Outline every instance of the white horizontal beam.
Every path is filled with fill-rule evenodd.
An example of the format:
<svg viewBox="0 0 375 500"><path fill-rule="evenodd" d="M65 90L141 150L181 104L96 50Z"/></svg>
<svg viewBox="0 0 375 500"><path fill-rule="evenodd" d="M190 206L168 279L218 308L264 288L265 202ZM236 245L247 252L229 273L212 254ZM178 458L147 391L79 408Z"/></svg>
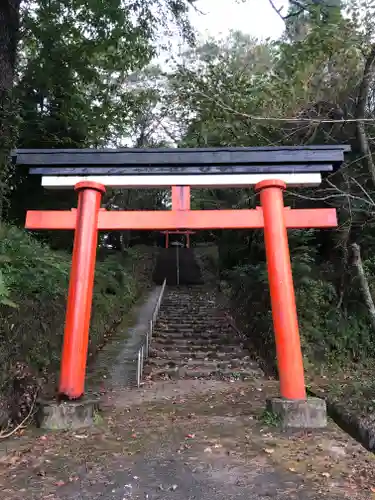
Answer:
<svg viewBox="0 0 375 500"><path fill-rule="evenodd" d="M91 175L85 176L42 176L42 186L49 189L65 189L72 188L78 183L84 181L91 181L102 184L107 187L118 188L150 188L180 186L187 186L203 188L210 187L221 188L240 187L251 186L268 179L278 179L284 181L288 186L293 187L302 186L306 187L317 186L321 183L321 173L287 173L282 174L258 174L188 175L156 175L128 176L124 175L120 176Z"/></svg>

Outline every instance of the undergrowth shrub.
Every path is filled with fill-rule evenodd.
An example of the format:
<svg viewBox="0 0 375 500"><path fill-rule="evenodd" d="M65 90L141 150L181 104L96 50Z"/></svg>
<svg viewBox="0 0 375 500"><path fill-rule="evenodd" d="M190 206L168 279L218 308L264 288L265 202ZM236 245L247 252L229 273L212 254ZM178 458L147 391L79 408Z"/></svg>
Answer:
<svg viewBox="0 0 375 500"><path fill-rule="evenodd" d="M296 243L292 235L290 239L292 248L292 265L302 346L304 354L312 363L338 367L375 357L375 339L369 322L368 313L364 305L355 274L349 280L351 284L347 291L344 304L340 301L332 281L333 271L327 263L318 265L313 245ZM229 293L233 311L239 324L248 337L252 348L273 372L276 368L276 358L270 299L266 264L264 260L256 262L244 262L227 271L223 271L222 275L229 285ZM375 282L375 261L364 261L366 271L371 287Z"/></svg>
<svg viewBox="0 0 375 500"><path fill-rule="evenodd" d="M42 244L24 231L11 226L1 226L0 234L0 367L0 428L7 424L9 420L16 421L20 419L30 405L37 386L47 382L54 388L55 376L58 372L65 318L66 301L71 260L71 255L61 251L53 251L46 245ZM93 354L120 321L138 296L143 286L142 280L136 274L135 262L141 260L138 251L130 250L125 258L113 255L97 263L95 277L92 318L91 322L89 351Z"/></svg>

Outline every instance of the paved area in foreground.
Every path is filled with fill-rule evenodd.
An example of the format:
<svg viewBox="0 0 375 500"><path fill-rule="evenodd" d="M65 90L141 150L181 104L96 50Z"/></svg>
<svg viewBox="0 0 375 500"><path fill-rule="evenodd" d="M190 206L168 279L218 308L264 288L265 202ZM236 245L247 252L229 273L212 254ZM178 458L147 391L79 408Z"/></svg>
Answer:
<svg viewBox="0 0 375 500"><path fill-rule="evenodd" d="M97 427L86 431L42 434L30 429L22 437L2 445L0 456L0 490L2 500L28 499L71 500L123 500L127 499L172 500L338 499L375 499L374 457L330 422L329 429L317 432L280 433L270 415L263 413L265 398L277 393L277 384L271 381L235 382L182 380L153 383L138 391L107 391L103 396L104 405L102 419L98 419Z"/></svg>

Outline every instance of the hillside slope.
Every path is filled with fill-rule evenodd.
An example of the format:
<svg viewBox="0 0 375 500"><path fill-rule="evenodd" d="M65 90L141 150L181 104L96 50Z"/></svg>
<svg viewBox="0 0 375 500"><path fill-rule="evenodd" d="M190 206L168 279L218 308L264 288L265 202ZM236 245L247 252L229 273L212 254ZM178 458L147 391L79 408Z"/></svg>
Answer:
<svg viewBox="0 0 375 500"><path fill-rule="evenodd" d="M43 394L48 389L53 391L58 372L65 318L66 301L71 257L68 253L52 251L48 246L42 244L23 231L11 226L5 226L1 228L0 241L0 364L2 368L0 372L0 428L21 419L32 403L37 387L43 386ZM93 308L90 332L89 357L94 355L127 312L130 307L150 281L153 264L152 248L138 247L129 250L125 256L118 253L101 258L96 267Z"/></svg>

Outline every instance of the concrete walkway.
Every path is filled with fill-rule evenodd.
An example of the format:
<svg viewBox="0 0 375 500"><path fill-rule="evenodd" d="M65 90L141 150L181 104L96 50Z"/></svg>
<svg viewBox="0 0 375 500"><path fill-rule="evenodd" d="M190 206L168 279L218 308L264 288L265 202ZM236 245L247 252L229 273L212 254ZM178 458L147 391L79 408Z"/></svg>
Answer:
<svg viewBox="0 0 375 500"><path fill-rule="evenodd" d="M275 425L272 416L264 413L265 398L277 393L277 383L270 381L238 382L181 380L151 383L140 390L112 390L103 395L103 413L94 429L77 432L61 432L42 435L30 430L22 437L9 443L0 456L0 489L2 500L35 499L65 500L82 499L124 500L128 499L173 500L338 499L371 499L375 490L374 457L331 423L326 431L282 434Z"/></svg>

